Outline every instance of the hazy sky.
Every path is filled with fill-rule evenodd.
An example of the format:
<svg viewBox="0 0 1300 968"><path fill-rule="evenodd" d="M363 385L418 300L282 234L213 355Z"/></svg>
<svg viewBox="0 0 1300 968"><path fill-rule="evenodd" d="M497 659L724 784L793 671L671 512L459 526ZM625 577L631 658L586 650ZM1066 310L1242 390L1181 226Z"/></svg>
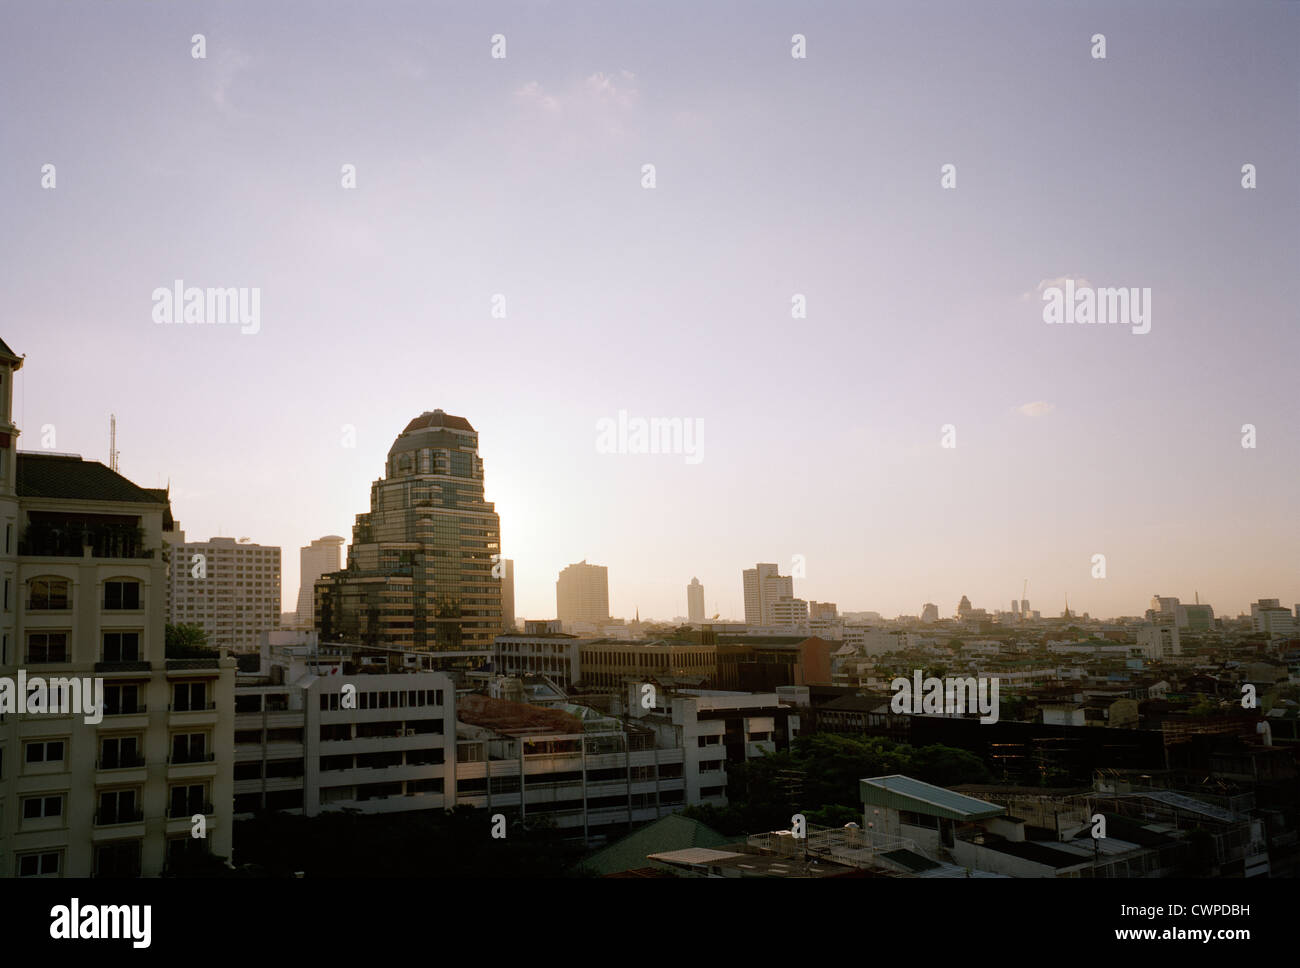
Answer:
<svg viewBox="0 0 1300 968"><path fill-rule="evenodd" d="M14 406L23 449L40 449L44 424L55 427L55 449L107 461L109 412L116 412L122 473L145 487L171 482L174 512L190 537L239 536L284 547L284 609L296 604L299 546L326 533L348 536L395 435L418 413L439 407L475 425L507 556L516 559L518 615L553 617L557 571L581 559L609 566L615 615L681 616L691 576L705 583L707 612L743 617L741 569L805 556L796 595L895 616L934 600L949 615L963 593L978 607L1006 609L1029 577L1029 599L1046 613L1140 614L1153 593L1201 599L1232 615L1260 596L1300 601L1297 272L1300 257L1300 4L536 3L173 3L118 0L0 8L0 337L26 358ZM1152 327L1046 325L1039 283L1068 276L1088 285L1151 288ZM188 286L260 288L260 328L154 324L152 292L179 279ZM598 453L596 422L619 414L703 420L702 457ZM793 294L807 296L807 319L791 319ZM807 36L806 59L791 58L792 34ZM943 164L956 165L956 188L940 188ZM1091 57L1093 33L1106 35L1106 59ZM1095 553L1106 554L1107 578L1090 577ZM356 189L341 187L342 165L356 165ZM1258 188L1242 189L1245 163L1256 165ZM956 426L956 448L940 447L943 424ZM192 58L193 34L205 34L206 59ZM56 188L41 188L44 164L56 165ZM493 294L505 295L506 319L491 317ZM1256 425L1257 447L1240 446L1245 423ZM656 165L656 187L642 188L642 165ZM508 56L490 57L499 32Z"/></svg>

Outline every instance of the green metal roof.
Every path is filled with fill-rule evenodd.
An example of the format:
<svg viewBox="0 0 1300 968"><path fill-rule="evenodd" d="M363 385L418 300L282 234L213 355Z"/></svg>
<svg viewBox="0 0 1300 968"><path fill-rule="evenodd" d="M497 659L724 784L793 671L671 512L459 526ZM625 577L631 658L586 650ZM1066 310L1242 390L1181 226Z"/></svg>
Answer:
<svg viewBox="0 0 1300 968"><path fill-rule="evenodd" d="M694 847L719 848L729 845L736 838L728 838L702 823L675 813L651 823L590 855L577 865L579 869L599 875L607 875L652 866L647 857L651 854L662 853Z"/></svg>
<svg viewBox="0 0 1300 968"><path fill-rule="evenodd" d="M892 775L860 780L860 795L864 806L875 806L907 811L954 820L978 820L1004 815L1006 811L1004 807L961 794L902 775Z"/></svg>

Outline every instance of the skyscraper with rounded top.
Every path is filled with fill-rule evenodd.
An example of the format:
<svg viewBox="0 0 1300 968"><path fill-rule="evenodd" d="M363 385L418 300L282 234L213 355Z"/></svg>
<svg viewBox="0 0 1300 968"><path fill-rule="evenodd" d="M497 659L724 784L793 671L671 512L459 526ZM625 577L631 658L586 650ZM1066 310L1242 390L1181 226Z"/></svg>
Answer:
<svg viewBox="0 0 1300 968"><path fill-rule="evenodd" d="M372 484L370 510L357 516L344 570L324 576L316 583L317 622L322 642L335 641L409 648L438 654L439 660L430 667L446 670L476 668L488 660L502 624L499 517L485 497L483 463L478 454L478 434L466 419L437 409L412 419L390 448L383 477Z"/></svg>

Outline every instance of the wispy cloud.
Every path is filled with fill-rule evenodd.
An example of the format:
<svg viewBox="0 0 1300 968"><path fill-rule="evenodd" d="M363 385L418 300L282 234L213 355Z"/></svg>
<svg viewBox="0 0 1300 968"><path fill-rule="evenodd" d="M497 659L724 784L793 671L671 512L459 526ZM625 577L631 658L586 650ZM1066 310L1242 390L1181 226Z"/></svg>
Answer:
<svg viewBox="0 0 1300 968"><path fill-rule="evenodd" d="M546 115L601 119L618 126L615 120L618 115L635 107L640 99L635 75L626 69L615 73L595 72L578 83L572 83L560 90L549 89L537 80L528 81L513 92L516 100Z"/></svg>
<svg viewBox="0 0 1300 968"><path fill-rule="evenodd" d="M1025 416L1033 418L1038 417L1045 416L1055 410L1055 405L1051 403L1043 401L1036 401L1023 404L1016 408L1017 412Z"/></svg>
<svg viewBox="0 0 1300 968"><path fill-rule="evenodd" d="M552 95L546 94L538 81L528 81L513 93L516 99L524 103L532 105L548 113L558 113L561 107L559 99Z"/></svg>

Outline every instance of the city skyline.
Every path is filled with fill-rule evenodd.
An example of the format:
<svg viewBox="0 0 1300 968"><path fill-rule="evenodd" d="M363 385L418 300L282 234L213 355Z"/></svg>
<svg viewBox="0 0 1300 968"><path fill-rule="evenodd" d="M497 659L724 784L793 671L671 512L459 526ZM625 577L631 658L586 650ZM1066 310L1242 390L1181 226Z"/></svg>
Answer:
<svg viewBox="0 0 1300 968"><path fill-rule="evenodd" d="M49 12L17 8L0 43L0 83L34 95L13 101L0 132L8 230L0 238L0 281L10 299L4 339L31 362L18 373L14 411L23 449L72 452L107 463L109 414L116 414L121 472L146 487L171 486L174 511L192 537L239 536L284 550L282 602L297 601L298 549L324 534L349 534L392 440L412 414L442 408L474 423L501 524L501 553L516 562L516 614L552 618L554 580L565 564L586 559L609 567L612 614L670 619L685 612L682 584L698 575L709 615L743 616L740 570L755 561L807 562L795 595L893 616L961 598L992 610L1019 594L1024 579L1044 616L1070 607L1097 616L1140 615L1153 590L1206 600L1231 617L1262 596L1300 602L1293 373L1300 333L1285 277L1300 258L1300 187L1289 177L1297 136L1293 83L1300 8L1251 4L1249 18L1180 7L1176 33L1161 7L941 9L942 25L904 9L666 8L662 19L581 3L558 19L530 9L437 12L399 2L382 24L353 9L331 11L333 29L306 45L294 12L235 4L209 9L159 8L137 22L93 6L47 30ZM1041 294L1077 286L1149 288L1150 330L1047 324ZM258 329L158 323L154 293L175 284L259 290ZM624 415L702 426L699 453L602 452L599 427ZM1105 60L1089 55L1097 30L1111 40ZM495 33L509 37L508 58L489 56ZM790 57L795 31L808 38L807 58ZM1107 578L1092 579L1092 555L1106 555ZM1257 188L1242 187L1242 165L1257 167ZM1219 53L1251 50L1241 71ZM194 33L206 34L206 58L191 56Z"/></svg>

